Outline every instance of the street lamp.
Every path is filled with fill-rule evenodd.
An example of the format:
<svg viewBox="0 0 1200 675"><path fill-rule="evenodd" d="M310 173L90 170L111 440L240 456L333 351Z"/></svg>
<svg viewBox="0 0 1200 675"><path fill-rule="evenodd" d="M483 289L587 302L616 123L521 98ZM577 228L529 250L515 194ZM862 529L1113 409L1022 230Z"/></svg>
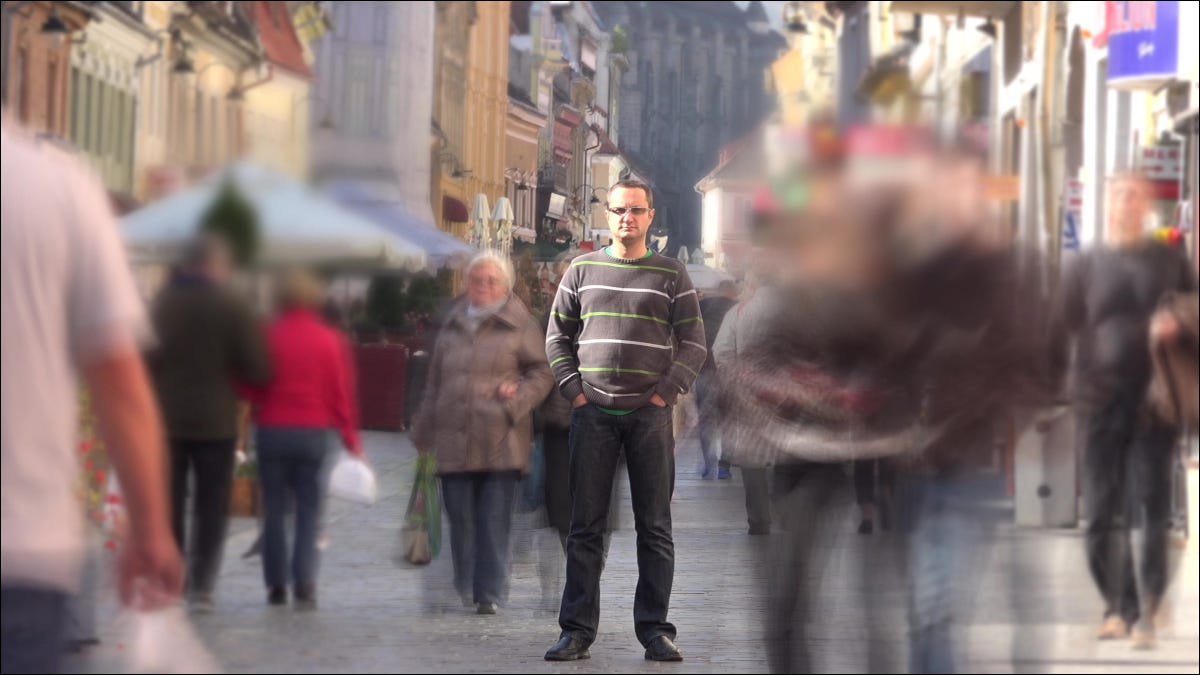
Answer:
<svg viewBox="0 0 1200 675"><path fill-rule="evenodd" d="M57 49L61 48L70 32L70 29L60 16L56 7L52 7L50 14L46 21L41 26L41 35L47 39L53 49Z"/></svg>
<svg viewBox="0 0 1200 675"><path fill-rule="evenodd" d="M785 5L783 9L783 19L787 29L791 32L799 34L808 34L809 32L801 3L794 0Z"/></svg>
<svg viewBox="0 0 1200 675"><path fill-rule="evenodd" d="M186 40L179 39L180 53L171 69L174 74L182 75L193 74L196 72L194 63L189 54L190 45Z"/></svg>
<svg viewBox="0 0 1200 675"><path fill-rule="evenodd" d="M156 39L157 49L155 54L139 56L134 65L135 70L140 70L164 57L165 43L163 36L169 34L171 42L178 46L179 54L172 68L172 72L184 74L194 72L194 66L187 54L190 45L185 41L177 28L168 27L157 31L151 36Z"/></svg>
<svg viewBox="0 0 1200 675"><path fill-rule="evenodd" d="M235 84L226 95L226 99L231 102L236 102L244 100L244 95L237 83L240 74L230 66L222 62L214 60L204 66L196 73L195 84L196 91L200 91L203 73L215 66L222 66L229 70L234 76L235 80ZM174 72L190 72L192 71L180 70L180 64L178 61L173 69ZM186 63L191 67L192 63L189 58Z"/></svg>
<svg viewBox="0 0 1200 675"><path fill-rule="evenodd" d="M457 155L451 151L447 150L439 153L439 161L445 164L449 164L453 166L451 177L456 179L466 177L473 172L469 169L464 169Z"/></svg>
<svg viewBox="0 0 1200 675"><path fill-rule="evenodd" d="M997 28L991 16L989 14L984 24L978 27L978 30L989 38L994 40L997 36Z"/></svg>

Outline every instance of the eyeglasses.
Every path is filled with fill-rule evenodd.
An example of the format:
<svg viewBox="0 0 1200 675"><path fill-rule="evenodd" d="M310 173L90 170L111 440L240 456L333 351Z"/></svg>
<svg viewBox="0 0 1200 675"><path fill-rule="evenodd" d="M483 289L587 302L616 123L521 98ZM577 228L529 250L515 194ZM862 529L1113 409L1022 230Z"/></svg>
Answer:
<svg viewBox="0 0 1200 675"><path fill-rule="evenodd" d="M609 207L607 210L612 214L619 217L623 217L627 213L631 213L635 216L642 216L647 214L651 210L649 207L637 206L635 207Z"/></svg>

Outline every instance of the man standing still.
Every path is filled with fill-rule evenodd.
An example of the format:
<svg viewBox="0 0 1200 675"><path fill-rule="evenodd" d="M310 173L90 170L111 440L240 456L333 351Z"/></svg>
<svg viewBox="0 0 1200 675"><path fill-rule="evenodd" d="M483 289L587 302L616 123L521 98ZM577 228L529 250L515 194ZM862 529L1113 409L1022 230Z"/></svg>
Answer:
<svg viewBox="0 0 1200 675"><path fill-rule="evenodd" d="M690 388L706 358L705 336L697 296L683 264L648 250L645 239L654 215L652 191L642 182L625 179L609 191L608 220L614 243L605 249L576 258L561 283L553 306L547 337L547 354L560 391L573 404L570 435L571 526L567 542L566 582L560 612L561 640L544 655L550 661L587 659L598 629L600 578L604 560L603 537L618 458L623 451L627 461L637 538L639 576L634 605L635 634L646 649L646 660L682 661L682 654L673 642L677 630L667 620L674 565L670 504L675 474L671 405Z"/></svg>

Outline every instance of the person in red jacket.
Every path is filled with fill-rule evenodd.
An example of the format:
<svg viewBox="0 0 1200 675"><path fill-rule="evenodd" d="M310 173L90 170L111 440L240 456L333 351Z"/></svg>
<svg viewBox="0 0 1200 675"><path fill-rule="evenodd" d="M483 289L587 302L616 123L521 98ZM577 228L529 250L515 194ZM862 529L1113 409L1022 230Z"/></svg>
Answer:
<svg viewBox="0 0 1200 675"><path fill-rule="evenodd" d="M317 540L326 479L327 430L334 429L351 455L364 456L357 430L357 407L353 389L354 376L345 339L325 322L319 312L323 294L319 283L308 273L293 270L284 276L279 291L279 313L267 329L266 343L274 377L268 385L250 392L257 429L257 453L264 508L262 560L270 605L286 605L288 582L292 584L296 607L304 609L316 608ZM289 498L295 503L295 529L291 556L287 553L285 528Z"/></svg>

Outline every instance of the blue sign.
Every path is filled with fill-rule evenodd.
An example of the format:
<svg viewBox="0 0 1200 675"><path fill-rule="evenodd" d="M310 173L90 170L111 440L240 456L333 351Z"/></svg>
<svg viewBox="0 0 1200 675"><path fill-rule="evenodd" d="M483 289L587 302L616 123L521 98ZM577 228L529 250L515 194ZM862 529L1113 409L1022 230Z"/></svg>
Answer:
<svg viewBox="0 0 1200 675"><path fill-rule="evenodd" d="M1106 3L1106 28L1108 40L1108 83L1116 85L1132 85L1158 82L1176 76L1178 71L1179 51L1179 3L1175 1L1122 1Z"/></svg>
<svg viewBox="0 0 1200 675"><path fill-rule="evenodd" d="M1076 251L1080 249L1080 245L1078 237L1078 230L1079 214L1068 212L1065 216L1063 232L1063 250Z"/></svg>

